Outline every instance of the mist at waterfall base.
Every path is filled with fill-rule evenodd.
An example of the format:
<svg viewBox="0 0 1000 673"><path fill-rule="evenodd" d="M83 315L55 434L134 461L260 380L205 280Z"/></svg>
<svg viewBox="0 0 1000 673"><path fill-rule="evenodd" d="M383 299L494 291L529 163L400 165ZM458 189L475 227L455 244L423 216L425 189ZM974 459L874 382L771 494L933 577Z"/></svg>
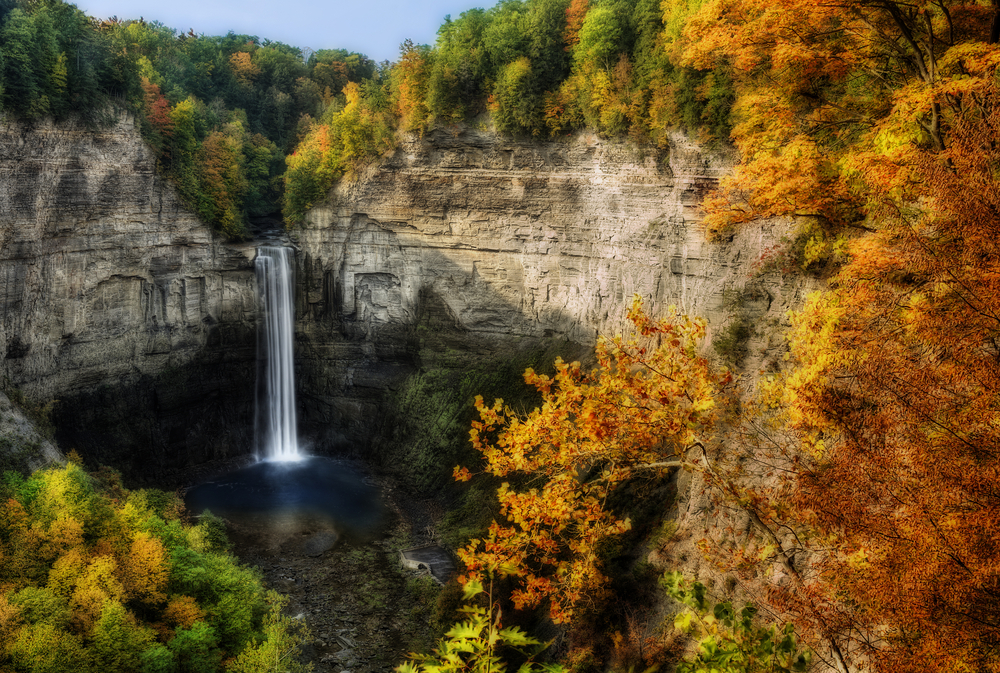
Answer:
<svg viewBox="0 0 1000 673"><path fill-rule="evenodd" d="M304 454L300 451L295 409L294 354L294 250L288 247L260 246L255 263L258 292L258 362L255 419L255 464L224 474L187 491L184 502L190 511L200 513L206 510L238 524L291 529L312 528L330 529L359 536L369 536L379 528L383 514L377 489L365 481L364 475L342 460Z"/></svg>

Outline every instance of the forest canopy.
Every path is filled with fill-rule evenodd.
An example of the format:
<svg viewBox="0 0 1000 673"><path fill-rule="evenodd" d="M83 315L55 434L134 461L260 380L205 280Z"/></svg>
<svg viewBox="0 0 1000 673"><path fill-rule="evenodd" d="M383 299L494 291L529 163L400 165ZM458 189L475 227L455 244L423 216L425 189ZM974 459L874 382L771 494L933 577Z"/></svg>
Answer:
<svg viewBox="0 0 1000 673"><path fill-rule="evenodd" d="M11 471L4 474L0 495L5 501L0 515L0 668L13 670L61 673L67 671L133 671L147 673L207 673L221 670L250 672L294 649L300 640L298 627L280 613L284 601L277 593L264 589L259 571L240 565L229 553L223 521L206 513L194 526L183 521L183 505L176 495L154 490L126 490L117 474L107 468L91 475L73 462L36 472L26 479Z"/></svg>
<svg viewBox="0 0 1000 673"><path fill-rule="evenodd" d="M95 20L62 0L1 0L0 5L0 103L5 111L22 120L78 116L91 125L109 124L120 109L135 113L160 166L192 209L229 238L246 237L249 218L284 212L285 221L295 224L349 168L393 148L397 131L424 132L433 125L451 124L487 113L499 132L545 138L592 126L604 133L662 142L669 129L682 126L724 140L733 93L722 70L709 74L678 64L662 10L654 0L589 3L558 0L505 0L488 10L471 9L457 18L445 17L434 46L403 42L397 62L377 64L361 54L335 49L307 50L247 35L210 36L179 32L154 22L123 19Z"/></svg>

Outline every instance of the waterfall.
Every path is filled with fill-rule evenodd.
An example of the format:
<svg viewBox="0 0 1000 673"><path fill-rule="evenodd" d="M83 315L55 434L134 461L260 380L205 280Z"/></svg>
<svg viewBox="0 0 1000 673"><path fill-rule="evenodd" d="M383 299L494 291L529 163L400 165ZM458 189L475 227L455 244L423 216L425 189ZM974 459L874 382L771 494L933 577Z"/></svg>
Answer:
<svg viewBox="0 0 1000 673"><path fill-rule="evenodd" d="M293 271L294 251L288 247L262 246L257 249L256 267L259 307L257 383L256 391L255 434L257 455L259 459L283 461L300 459L297 434L293 348L294 307L293 302Z"/></svg>

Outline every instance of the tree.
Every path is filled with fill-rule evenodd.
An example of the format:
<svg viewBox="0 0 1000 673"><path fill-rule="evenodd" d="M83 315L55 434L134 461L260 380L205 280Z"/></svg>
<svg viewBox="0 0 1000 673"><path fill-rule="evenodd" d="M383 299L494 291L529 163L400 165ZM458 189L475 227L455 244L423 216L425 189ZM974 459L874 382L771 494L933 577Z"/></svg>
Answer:
<svg viewBox="0 0 1000 673"><path fill-rule="evenodd" d="M683 63L700 69L731 66L738 94L733 113L736 120L732 137L741 153L741 164L716 197L706 200L709 227L716 231L754 218L787 215L819 217L829 227L860 224L869 197L854 179L853 160L874 147L892 149L908 144L940 151L947 146L948 116L956 111L946 92L967 76L962 67L953 67L971 45L985 47L987 18L995 13L991 5L931 1L911 3L846 0L821 4L796 0L778 6L762 1L742 2L728 1L704 4L686 23Z"/></svg>
<svg viewBox="0 0 1000 673"><path fill-rule="evenodd" d="M90 670L91 660L79 637L44 622L26 626L18 631L14 640L6 647L15 666L22 670L29 670L39 673L63 673L70 670L86 672Z"/></svg>
<svg viewBox="0 0 1000 673"><path fill-rule="evenodd" d="M222 659L222 652L218 646L218 642L214 629L204 622L197 622L189 628L178 628L174 637L168 644L168 648L175 656L181 671L188 673L213 673L218 670Z"/></svg>
<svg viewBox="0 0 1000 673"><path fill-rule="evenodd" d="M506 480L497 491L506 523L493 522L487 538L471 542L459 555L467 566L466 579L481 579L485 570L494 569L502 576L513 576L519 585L512 596L517 607L533 606L548 598L553 621L566 622L578 607L599 596L604 583L597 544L630 528L630 522L605 509L604 504L615 487L629 479L673 467L697 468L704 458L704 440L714 424L716 397L729 381L728 374L713 374L707 360L698 354L698 342L704 337L704 323L679 316L672 309L666 319L654 320L644 313L641 299L636 296L628 315L638 333L628 338L600 339L596 348L597 367L588 373L577 363L568 364L557 359L554 378L525 371L525 381L539 390L544 404L525 416L505 407L501 399L488 407L480 397L475 401L480 417L469 434L475 448L484 454L486 472L503 479L532 479L532 487L521 491ZM455 468L456 479L470 479L467 468Z"/></svg>
<svg viewBox="0 0 1000 673"><path fill-rule="evenodd" d="M427 104L427 95L433 60L430 48L425 45L415 45L407 39L400 47L400 58L392 69L393 95L394 111L400 119L401 128L408 130L424 130L430 120Z"/></svg>
<svg viewBox="0 0 1000 673"><path fill-rule="evenodd" d="M527 57L521 57L505 66L501 71L493 93L490 97L488 106L498 130L511 134L537 134L541 127L541 99L537 96L534 79L535 75L531 62Z"/></svg>
<svg viewBox="0 0 1000 673"><path fill-rule="evenodd" d="M137 532L134 536L127 555L123 561L122 578L126 594L130 599L151 605L159 605L167 599L165 591L169 576L168 555L161 541L145 532Z"/></svg>
<svg viewBox="0 0 1000 673"><path fill-rule="evenodd" d="M573 51L574 60L579 64L588 64L609 71L618 60L618 56L622 51L623 23L625 18L616 13L611 7L602 5L589 10L578 34L578 43Z"/></svg>
<svg viewBox="0 0 1000 673"><path fill-rule="evenodd" d="M282 614L282 608L286 601L273 592L269 596L271 608L263 623L263 636L260 640L256 639L244 649L226 669L234 673L267 673L278 670L294 673L302 673L313 670L311 664L303 665L299 660L299 645L309 638L305 625Z"/></svg>
<svg viewBox="0 0 1000 673"><path fill-rule="evenodd" d="M115 472L107 469L90 476L75 463L39 471L27 478L6 472L0 490L9 500L0 512L0 664L12 663L17 670L65 671L122 670L167 673L218 670L224 650L232 659L249 649L271 648L270 638L286 652L298 642L280 614L281 605L274 594L264 591L259 572L238 565L227 553L224 529L218 519L206 515L196 527L184 527L178 519L183 507L173 494L151 491L128 492Z"/></svg>
<svg viewBox="0 0 1000 673"><path fill-rule="evenodd" d="M201 146L197 159L200 187L199 213L209 222L216 225L228 237L236 239L246 235L244 199L249 187L243 167L243 146L246 134L238 121L226 125L225 130L217 130L207 136Z"/></svg>
<svg viewBox="0 0 1000 673"><path fill-rule="evenodd" d="M143 652L151 646L153 641L153 634L151 629L140 627L133 616L118 602L109 599L103 606L100 617L94 627L92 644L90 651L97 670L108 671L139 671Z"/></svg>
<svg viewBox="0 0 1000 673"><path fill-rule="evenodd" d="M996 228L1000 217L1000 188L995 169L1000 153L994 141L1000 125L997 84L969 76L951 103L965 113L949 119L947 149L910 150L908 164L887 166L894 176L883 184L879 173L872 174L872 222L879 231L851 245L852 260L840 273L830 294L813 298L796 321L792 344L798 365L787 383L784 400L800 433L825 436L824 450L802 470L796 499L814 527L837 542L838 552L825 555L819 566L831 594L848 596L853 623L870 637L859 644L880 670L991 670L1000 656L1000 613L997 598L1000 550L998 467L1000 463L1000 438L995 427L1000 371L997 362L1000 308L995 270L1000 262ZM906 190L894 187L900 168L906 172Z"/></svg>
<svg viewBox="0 0 1000 673"><path fill-rule="evenodd" d="M469 581L464 588L464 597L467 602L485 593L489 607L469 603L459 610L468 618L456 624L448 631L430 655L415 653L409 655L410 660L394 669L399 673L505 673L507 665L500 655L506 650L517 651L525 661L518 669L518 673L563 673L564 669L561 665L539 663L532 660L548 646L525 634L518 626L502 628L500 607L493 599L492 592L487 593L479 581Z"/></svg>
<svg viewBox="0 0 1000 673"><path fill-rule="evenodd" d="M49 25L38 25L33 16L26 13L20 8L13 8L0 30L0 43L5 69L3 73L4 89L4 106L15 111L20 117L31 118L45 115L49 112L50 100L49 95L51 86L49 75L57 55L54 38Z"/></svg>
<svg viewBox="0 0 1000 673"><path fill-rule="evenodd" d="M572 0L566 10L566 27L564 35L564 40L567 50L571 50L579 43L580 39L579 33L583 24L586 14L589 8L589 4L588 0Z"/></svg>

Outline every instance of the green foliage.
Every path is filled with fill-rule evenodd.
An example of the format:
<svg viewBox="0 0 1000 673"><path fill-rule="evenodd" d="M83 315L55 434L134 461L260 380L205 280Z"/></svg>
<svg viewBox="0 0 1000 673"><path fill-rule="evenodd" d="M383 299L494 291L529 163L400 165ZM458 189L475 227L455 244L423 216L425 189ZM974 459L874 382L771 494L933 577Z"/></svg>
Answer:
<svg viewBox="0 0 1000 673"><path fill-rule="evenodd" d="M133 616L118 602L110 600L104 603L99 621L95 625L92 638L91 655L97 668L104 671L134 671L140 669L143 652L154 642L152 629L140 627Z"/></svg>
<svg viewBox="0 0 1000 673"><path fill-rule="evenodd" d="M45 622L23 627L18 630L12 643L8 644L5 648L10 660L17 669L37 673L64 673L68 671L76 671L87 672L92 670L90 658L79 637Z"/></svg>
<svg viewBox="0 0 1000 673"><path fill-rule="evenodd" d="M485 41L485 32L491 21L486 10L476 8L463 12L456 21L447 16L438 33L435 58L429 84L428 107L436 119L443 121L458 121L483 111L487 92L487 83L492 77L492 67Z"/></svg>
<svg viewBox="0 0 1000 673"><path fill-rule="evenodd" d="M309 638L303 622L293 620L281 614L280 609L271 609L265 618L262 639L256 640L246 647L226 669L232 673L269 673L280 670L284 673L303 673L312 670L312 664L304 665L298 660L299 646ZM272 599L281 604L276 594L271 594Z"/></svg>
<svg viewBox="0 0 1000 673"><path fill-rule="evenodd" d="M468 428L475 415L474 398L479 392L489 397L502 397L512 405L530 408L539 403L536 390L524 384L523 371L529 367L551 372L551 362L562 350L559 344L556 348L540 348L504 357L476 358L455 352L447 353L439 360L428 358L423 369L413 374L385 400L381 415L386 422L380 433L382 467L393 472L398 479L416 492L441 494L449 488L455 488L450 468L459 462L467 463L477 458L468 441ZM495 498L478 493L478 484L463 498L465 515L450 517L449 529L456 531L489 524L491 508L487 503L495 503ZM420 334L434 333L436 327L420 326ZM432 342L424 345L429 350L437 347Z"/></svg>
<svg viewBox="0 0 1000 673"><path fill-rule="evenodd" d="M508 666L501 655L505 650L520 654L524 661L518 669L518 673L563 673L564 669L561 665L536 662L535 658L549 646L529 636L518 627L502 628L499 607L493 603L491 595L487 595L489 607L468 603L459 611L468 619L457 623L445 634L431 654L410 653L410 659L396 668L397 673L504 673ZM469 601L486 592L480 583L473 581L465 585L465 599Z"/></svg>
<svg viewBox="0 0 1000 673"><path fill-rule="evenodd" d="M809 670L813 654L798 643L791 623L780 629L773 625L761 626L756 623L757 609L749 604L737 612L730 601L711 603L704 585L698 582L687 584L680 572L667 572L660 581L669 596L685 607L675 615L674 627L698 640L697 656L679 663L676 670L680 673L789 673Z"/></svg>
<svg viewBox="0 0 1000 673"><path fill-rule="evenodd" d="M228 546L221 520L208 514L195 526L185 525L179 518L183 507L175 495L149 490L130 492L122 486L119 475L107 469L90 476L76 463L39 471L26 478L6 472L0 490L6 502L0 509L0 628L0 670L10 665L21 671L144 671L150 673L217 672L225 655L234 658L249 650L292 652L301 640L299 627L280 617L281 599L263 588L259 572L239 565L227 552Z"/></svg>
<svg viewBox="0 0 1000 673"><path fill-rule="evenodd" d="M139 670L143 673L175 673L179 670L176 658L173 652L165 645L158 643L142 652L140 656L141 661Z"/></svg>
<svg viewBox="0 0 1000 673"><path fill-rule="evenodd" d="M218 670L222 657L222 651L218 648L219 643L214 628L203 622L197 622L189 628L178 628L174 637L167 646L174 654L178 663L179 670L183 673L213 673Z"/></svg>
<svg viewBox="0 0 1000 673"><path fill-rule="evenodd" d="M614 6L600 5L588 12L579 35L580 42L574 50L574 60L579 64L590 64L608 70L616 63L618 55L622 51L623 25L625 17L614 11Z"/></svg>
<svg viewBox="0 0 1000 673"><path fill-rule="evenodd" d="M532 134L541 130L541 99L536 90L534 80L535 76L531 62L527 57L521 57L507 65L501 70L490 107L497 129L507 134Z"/></svg>
<svg viewBox="0 0 1000 673"><path fill-rule="evenodd" d="M71 614L63 598L57 595L50 588L26 587L8 598L10 604L18 608L20 617L28 624L45 623L57 628L64 628L68 626L71 618Z"/></svg>

